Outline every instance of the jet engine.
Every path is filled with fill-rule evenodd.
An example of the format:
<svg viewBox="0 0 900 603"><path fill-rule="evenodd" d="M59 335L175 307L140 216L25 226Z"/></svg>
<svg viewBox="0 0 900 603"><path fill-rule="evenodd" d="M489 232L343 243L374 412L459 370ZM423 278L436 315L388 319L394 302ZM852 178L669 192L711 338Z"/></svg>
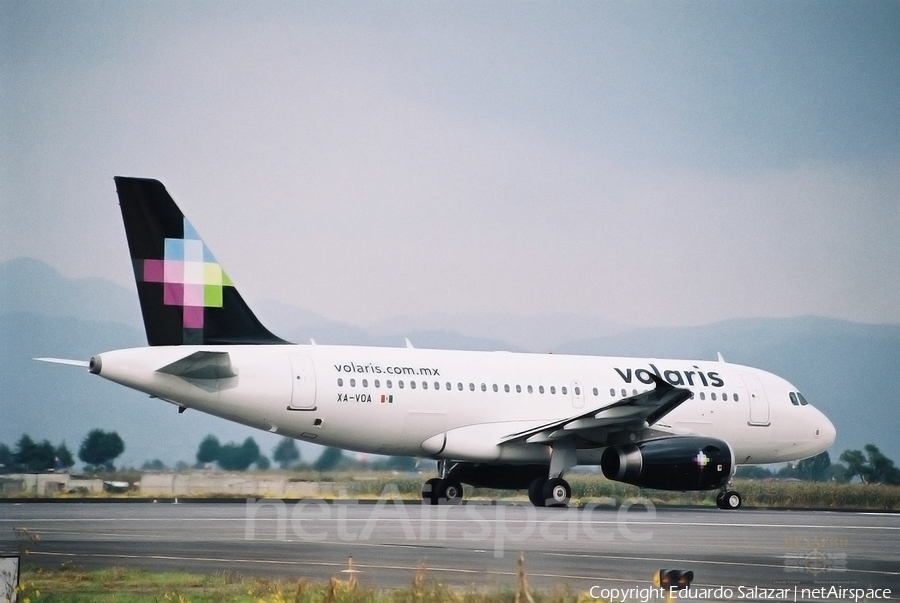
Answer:
<svg viewBox="0 0 900 603"><path fill-rule="evenodd" d="M733 452L726 442L713 438L694 436L673 436L639 443L609 447L601 455L601 468L604 475L609 479L647 488L684 491L717 489L723 487L730 479L734 465Z"/></svg>

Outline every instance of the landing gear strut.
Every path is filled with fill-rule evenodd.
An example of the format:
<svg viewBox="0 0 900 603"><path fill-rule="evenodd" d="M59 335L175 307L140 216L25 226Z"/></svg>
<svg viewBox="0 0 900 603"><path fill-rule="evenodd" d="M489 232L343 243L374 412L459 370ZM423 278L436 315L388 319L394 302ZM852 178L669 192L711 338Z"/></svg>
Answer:
<svg viewBox="0 0 900 603"><path fill-rule="evenodd" d="M538 478L532 481L528 489L528 496L531 503L537 507L567 507L571 497L571 488L567 481L562 478L563 473L577 464L574 444L569 440L564 440L556 443L552 449L548 478Z"/></svg>

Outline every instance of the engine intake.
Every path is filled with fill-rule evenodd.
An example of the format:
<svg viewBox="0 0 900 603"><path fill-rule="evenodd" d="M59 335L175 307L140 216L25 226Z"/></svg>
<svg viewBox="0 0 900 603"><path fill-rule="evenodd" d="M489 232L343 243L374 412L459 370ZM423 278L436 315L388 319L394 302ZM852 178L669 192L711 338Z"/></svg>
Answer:
<svg viewBox="0 0 900 603"><path fill-rule="evenodd" d="M684 491L717 489L725 485L731 476L734 463L732 450L726 442L713 438L689 436L675 436L638 443L606 448L601 457L601 468L604 475L609 479L647 488Z"/></svg>

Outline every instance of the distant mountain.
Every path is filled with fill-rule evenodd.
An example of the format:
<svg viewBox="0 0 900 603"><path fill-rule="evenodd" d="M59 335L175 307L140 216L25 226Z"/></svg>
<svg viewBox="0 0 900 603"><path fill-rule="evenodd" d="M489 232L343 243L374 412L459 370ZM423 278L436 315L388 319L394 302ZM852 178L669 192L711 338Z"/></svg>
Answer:
<svg viewBox="0 0 900 603"><path fill-rule="evenodd" d="M299 343L342 344L403 346L407 336L416 347L489 350L499 349L565 353L715 359L718 351L729 361L771 370L792 382L836 423L839 438L832 450L833 461L845 448L860 448L870 441L900 463L900 440L896 438L900 389L900 325L867 325L813 317L737 320L690 328L623 329L596 320L567 315L526 317L489 314L471 316L439 314L391 319L365 329L273 302L263 302L255 308L261 320L276 334ZM96 352L146 344L134 292L100 279L67 279L45 264L28 258L0 262L0 442L12 445L24 433L56 443L64 439L73 451L90 428L116 429L127 443L122 461L133 466L157 457L166 462L192 461L201 438L214 432L222 441L240 441L252 435L268 455L279 437L192 411L179 415L171 405L84 374L77 369L34 362L32 357L51 356L87 359ZM302 443L305 459L317 455L320 447Z"/></svg>
<svg viewBox="0 0 900 603"><path fill-rule="evenodd" d="M67 279L47 264L31 258L17 258L0 263L0 313L26 312L58 317L71 317L89 321L96 321L143 326L134 290L127 290L116 284L99 278Z"/></svg>
<svg viewBox="0 0 900 603"><path fill-rule="evenodd" d="M568 342L580 339L607 336L623 332L626 328L615 324L586 317L568 314L558 314L525 316L496 313L461 314L434 313L420 316L398 316L369 325L369 330L379 333L400 333L406 331L424 331L453 332L479 339L486 338L501 347L467 349L502 349L512 351L526 351L543 352L554 351ZM504 345L499 342L509 342Z"/></svg>

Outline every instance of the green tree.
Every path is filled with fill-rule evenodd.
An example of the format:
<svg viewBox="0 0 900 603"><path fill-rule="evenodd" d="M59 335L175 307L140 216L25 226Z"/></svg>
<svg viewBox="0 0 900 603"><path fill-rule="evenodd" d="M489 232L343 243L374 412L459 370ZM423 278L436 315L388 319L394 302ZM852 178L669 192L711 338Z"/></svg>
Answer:
<svg viewBox="0 0 900 603"><path fill-rule="evenodd" d="M0 472L11 472L15 463L14 455L10 448L5 444L0 444Z"/></svg>
<svg viewBox="0 0 900 603"><path fill-rule="evenodd" d="M79 448L78 458L92 469L96 470L102 468L109 470L113 469L112 461L124 451L124 444L120 436L114 431L108 432L98 429L94 429L89 432Z"/></svg>
<svg viewBox="0 0 900 603"><path fill-rule="evenodd" d="M300 452L294 439L289 437L283 437L273 450L273 460L278 463L281 469L285 469L299 461L300 457Z"/></svg>
<svg viewBox="0 0 900 603"><path fill-rule="evenodd" d="M260 454L259 448L252 437L248 437L241 445L232 442L222 445L220 449L217 461L221 468L228 470L233 470L244 471L259 458Z"/></svg>
<svg viewBox="0 0 900 603"><path fill-rule="evenodd" d="M858 476L862 483L868 483L868 469L865 456L861 450L851 450L847 449L840 455L839 460L847 465L847 476L848 480Z"/></svg>
<svg viewBox="0 0 900 603"><path fill-rule="evenodd" d="M895 466L894 461L887 457L874 444L867 444L864 448L865 452L858 450L845 450L839 459L847 465L847 478L859 477L861 483L881 483L895 485L900 485L900 470Z"/></svg>
<svg viewBox="0 0 900 603"><path fill-rule="evenodd" d="M873 444L868 444L863 448L866 452L869 469L869 478L870 483L881 483L893 485L900 485L900 470L895 466L894 461L886 456Z"/></svg>
<svg viewBox="0 0 900 603"><path fill-rule="evenodd" d="M55 449L55 465L57 469L67 469L73 466L75 463L73 456L64 441Z"/></svg>
<svg viewBox="0 0 900 603"><path fill-rule="evenodd" d="M801 478L808 481L827 481L829 470L831 463L830 456L826 450L818 455L802 460L797 464L797 471Z"/></svg>
<svg viewBox="0 0 900 603"><path fill-rule="evenodd" d="M210 434L203 439L198 448L196 456L198 463L203 464L215 463L218 460L221 449L221 445L218 439L214 435Z"/></svg>
<svg viewBox="0 0 900 603"><path fill-rule="evenodd" d="M18 443L14 457L14 463L19 469L30 472L35 472L46 471L54 468L55 464L55 449L49 441L45 440L39 444L34 442L30 436L23 434Z"/></svg>
<svg viewBox="0 0 900 603"><path fill-rule="evenodd" d="M256 467L260 470L265 471L269 470L271 466L271 462L267 456L260 454L255 463Z"/></svg>
<svg viewBox="0 0 900 603"><path fill-rule="evenodd" d="M320 472L329 471L335 469L341 461L343 457L343 452L340 448L328 447L320 454L313 466L315 470Z"/></svg>

